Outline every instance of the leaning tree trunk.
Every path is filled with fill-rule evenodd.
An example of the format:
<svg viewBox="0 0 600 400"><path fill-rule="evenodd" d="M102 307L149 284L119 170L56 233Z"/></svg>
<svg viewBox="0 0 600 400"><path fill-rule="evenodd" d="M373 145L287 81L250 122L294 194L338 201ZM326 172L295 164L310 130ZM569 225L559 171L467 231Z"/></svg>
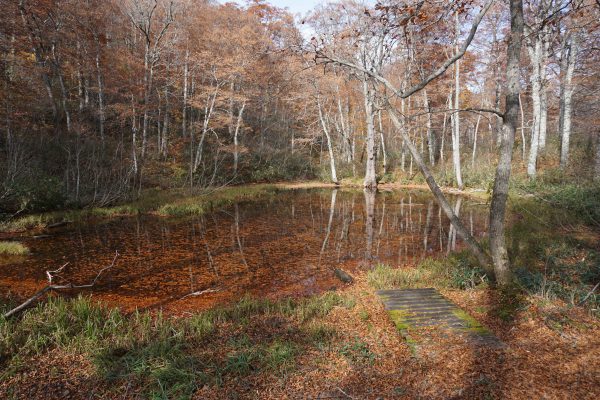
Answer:
<svg viewBox="0 0 600 400"><path fill-rule="evenodd" d="M511 29L507 51L507 58L506 77L507 83L506 104L500 150L490 207L490 226L489 230L490 246L494 268L494 273L498 284L504 286L512 283L512 277L506 245L505 232L505 219L512 159L515 136L518 121L520 84L519 79L519 72L521 45L523 30L523 7L522 0L510 0Z"/></svg>
<svg viewBox="0 0 600 400"><path fill-rule="evenodd" d="M393 123L401 134L405 145L409 150L411 154L421 171L429 187L437 202L450 220L457 232L464 240L476 257L481 265L486 269L490 266L490 259L476 240L463 225L454 212L452 207L436 182L431 172L421 156L421 155L406 131L402 128L402 124L400 118L392 106L388 104L386 108L390 116Z"/></svg>

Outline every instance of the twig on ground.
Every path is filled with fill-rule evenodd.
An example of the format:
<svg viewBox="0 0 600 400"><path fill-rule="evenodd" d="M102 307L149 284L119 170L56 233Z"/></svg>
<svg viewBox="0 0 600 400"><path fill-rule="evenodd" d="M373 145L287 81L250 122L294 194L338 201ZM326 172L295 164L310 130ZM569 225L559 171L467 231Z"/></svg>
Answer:
<svg viewBox="0 0 600 400"><path fill-rule="evenodd" d="M193 292L186 295L181 298L180 300L182 300L188 297L195 297L200 296L204 294L218 292L220 291L220 288L210 288L205 290Z"/></svg>
<svg viewBox="0 0 600 400"><path fill-rule="evenodd" d="M596 290L600 285L600 282L598 282L592 289L579 303L580 306L584 304L587 300Z"/></svg>

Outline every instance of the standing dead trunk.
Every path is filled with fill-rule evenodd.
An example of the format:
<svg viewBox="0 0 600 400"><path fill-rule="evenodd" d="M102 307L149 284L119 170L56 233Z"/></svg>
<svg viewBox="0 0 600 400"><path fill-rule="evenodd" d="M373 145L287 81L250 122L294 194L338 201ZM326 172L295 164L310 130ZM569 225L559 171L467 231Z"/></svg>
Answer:
<svg viewBox="0 0 600 400"><path fill-rule="evenodd" d="M507 81L506 105L499 157L490 207L490 226L489 230L490 246L494 268L495 278L500 285L504 286L512 283L512 275L506 246L505 231L505 219L512 159L515 136L518 121L520 85L519 78L520 56L524 22L523 17L523 5L522 0L510 0L511 28L507 52L506 82Z"/></svg>

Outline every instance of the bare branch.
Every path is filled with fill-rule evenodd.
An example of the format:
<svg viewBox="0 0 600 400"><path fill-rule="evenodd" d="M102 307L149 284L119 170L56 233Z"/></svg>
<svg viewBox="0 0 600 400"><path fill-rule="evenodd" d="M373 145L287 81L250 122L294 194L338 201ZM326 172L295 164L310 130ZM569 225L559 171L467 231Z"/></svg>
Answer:
<svg viewBox="0 0 600 400"><path fill-rule="evenodd" d="M481 21L495 0L488 0L473 22L468 36L457 53L445 61L442 65L418 83L411 87L403 91L398 89L388 80L375 71L364 68L352 62L319 52L317 52L317 58L324 58L327 62L334 63L357 70L367 75L381 83L395 95L401 98L406 98L426 87L430 82L440 76L453 64L458 60L463 57L472 41Z"/></svg>
<svg viewBox="0 0 600 400"><path fill-rule="evenodd" d="M37 292L23 303L15 308L14 308L3 315L4 318L10 318L28 307L45 294L50 291L55 291L73 289L83 289L92 288L103 274L105 272L114 266L119 255L117 250L111 264L101 269L90 283L81 285L66 284L62 285L56 285L52 284L53 278L57 276L58 273L62 272L68 263L65 264L57 270L51 271L45 271L48 278L49 284Z"/></svg>

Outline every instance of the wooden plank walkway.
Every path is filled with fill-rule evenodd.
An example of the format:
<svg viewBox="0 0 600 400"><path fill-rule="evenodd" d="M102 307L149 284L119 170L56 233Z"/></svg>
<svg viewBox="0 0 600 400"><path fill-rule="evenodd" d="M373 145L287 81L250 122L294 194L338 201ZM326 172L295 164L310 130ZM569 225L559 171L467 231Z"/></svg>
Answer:
<svg viewBox="0 0 600 400"><path fill-rule="evenodd" d="M422 289L403 289L381 290L376 292L381 299L390 317L406 339L409 344L414 345L408 331L426 327L442 327L461 334L472 344L493 347L502 347L503 343L475 319L443 296L435 288L424 288Z"/></svg>

